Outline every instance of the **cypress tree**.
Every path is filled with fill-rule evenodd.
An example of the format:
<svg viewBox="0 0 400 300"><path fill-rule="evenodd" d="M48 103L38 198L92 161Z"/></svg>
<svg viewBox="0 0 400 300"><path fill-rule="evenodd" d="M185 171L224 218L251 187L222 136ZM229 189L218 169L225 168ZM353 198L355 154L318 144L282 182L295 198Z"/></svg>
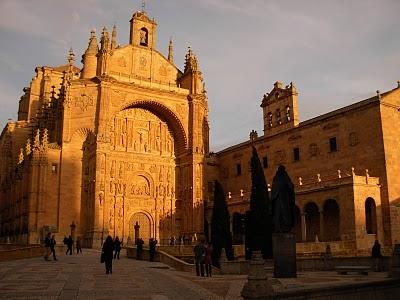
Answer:
<svg viewBox="0 0 400 300"><path fill-rule="evenodd" d="M225 196L222 185L215 179L214 190L214 203L212 216L211 221L211 241L213 245L213 263L215 266L219 266L219 261L221 253L222 248L224 247L229 260L233 259L232 243L232 239L230 231L230 218Z"/></svg>
<svg viewBox="0 0 400 300"><path fill-rule="evenodd" d="M251 255L251 251L261 250L264 258L272 258L272 220L270 212L270 203L268 189L263 169L256 149L254 146L251 160L251 174L252 184L250 202L250 209L246 215L246 245L247 259Z"/></svg>

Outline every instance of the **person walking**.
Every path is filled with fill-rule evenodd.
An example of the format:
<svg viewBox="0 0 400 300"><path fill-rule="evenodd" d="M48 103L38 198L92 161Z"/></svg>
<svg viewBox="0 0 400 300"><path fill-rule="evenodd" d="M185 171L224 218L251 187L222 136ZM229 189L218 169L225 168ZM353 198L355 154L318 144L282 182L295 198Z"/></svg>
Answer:
<svg viewBox="0 0 400 300"><path fill-rule="evenodd" d="M115 239L114 244L115 251L114 253L114 257L112 258L116 259L116 257L119 261L120 258L119 257L121 249L122 242L119 240L118 235Z"/></svg>
<svg viewBox="0 0 400 300"><path fill-rule="evenodd" d="M53 235L51 236L50 245L50 249L53 256L53 260L57 261L55 250L56 240L55 241L55 236Z"/></svg>
<svg viewBox="0 0 400 300"><path fill-rule="evenodd" d="M67 249L66 254L67 256L69 251L70 255L72 255L73 240L71 236L71 234L66 240Z"/></svg>
<svg viewBox="0 0 400 300"><path fill-rule="evenodd" d="M49 231L46 236L44 242L45 250L44 255L44 259L47 261L49 261L49 257L51 250L51 234Z"/></svg>
<svg viewBox="0 0 400 300"><path fill-rule="evenodd" d="M150 261L153 262L154 260L154 256L155 256L157 240L152 238L151 238L149 242L149 249Z"/></svg>
<svg viewBox="0 0 400 300"><path fill-rule="evenodd" d="M213 247L211 242L208 242L208 244L205 253L205 265L206 275L207 277L211 277L212 275L212 259Z"/></svg>
<svg viewBox="0 0 400 300"><path fill-rule="evenodd" d="M204 277L204 267L205 255L206 249L204 245L204 240L201 240L194 248L193 250L195 255L196 275Z"/></svg>
<svg viewBox="0 0 400 300"><path fill-rule="evenodd" d="M112 265L113 255L114 243L112 238L109 234L103 244L101 256L101 261L105 263L106 274L112 274Z"/></svg>
<svg viewBox="0 0 400 300"><path fill-rule="evenodd" d="M374 271L376 272L380 272L381 270L381 256L382 258L381 250L381 246L378 240L375 240L375 242L372 248L372 256L374 263Z"/></svg>
<svg viewBox="0 0 400 300"><path fill-rule="evenodd" d="M77 254L78 256L79 252L82 254L81 239L78 235L76 243L76 248Z"/></svg>
<svg viewBox="0 0 400 300"><path fill-rule="evenodd" d="M136 259L138 260L142 260L142 258L143 246L144 242L142 238L138 238L140 239L137 239L137 246Z"/></svg>

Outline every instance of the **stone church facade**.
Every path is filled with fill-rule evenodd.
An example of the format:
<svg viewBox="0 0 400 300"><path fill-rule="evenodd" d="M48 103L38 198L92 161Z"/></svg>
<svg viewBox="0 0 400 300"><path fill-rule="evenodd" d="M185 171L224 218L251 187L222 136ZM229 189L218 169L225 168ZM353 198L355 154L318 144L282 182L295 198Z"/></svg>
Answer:
<svg viewBox="0 0 400 300"><path fill-rule="evenodd" d="M323 253L328 243L335 255L369 255L375 239L379 239L386 254L390 254L392 245L400 242L400 127L400 83L391 91L380 93L370 98L303 122L299 121L298 106L298 92L293 83L286 86L276 81L272 90L263 96L261 103L264 122L264 134L260 137L255 131L251 131L249 140L216 153L212 153L207 163L210 179L218 179L224 187L231 217L233 239L236 244L242 244L244 240L244 221L245 213L249 208L251 185L250 162L253 146L257 149L267 181L270 185L280 163L285 166L295 186L296 198L296 220L297 252L307 254ZM211 220L212 204L212 193L209 192L206 207L207 221Z"/></svg>
<svg viewBox="0 0 400 300"><path fill-rule="evenodd" d="M146 242L152 237L162 241L168 240L172 236L199 234L203 232L204 211L203 207L204 159L209 150L208 101L197 59L190 47L185 58L184 71L179 70L174 63L173 46L170 41L168 57L163 56L156 48L157 24L142 11L137 11L130 21L130 37L128 45L117 46L117 31L114 26L111 35L104 27L99 44L93 30L87 48L82 57L83 69L76 68L74 53L70 51L67 64L59 67L37 66L35 76L19 101L18 120L8 122L0 136L0 208L1 238L19 242L37 243L47 231L56 232L59 238L65 235L82 236L86 246L99 246L108 234L122 238L126 241L134 241L134 224L140 224L140 235Z"/></svg>
<svg viewBox="0 0 400 300"><path fill-rule="evenodd" d="M153 237L166 244L172 236L201 236L210 232L213 190L213 180L217 179L223 184L231 216L233 239L236 244L244 244L244 216L249 207L251 181L249 164L253 145L257 150L265 171L267 182L271 183L278 165L284 164L295 185L296 195L296 222L297 250L302 253L321 253L329 243L334 254L352 255L368 254L374 240L379 239L388 252L394 243L400 242L400 126L400 87L348 106L303 122L299 121L297 88L292 83L285 87L279 82L261 99L265 133L259 136L253 130L249 140L216 153L209 153L208 99L198 61L191 48L186 53L184 71L179 70L174 63L173 45L170 41L168 55L164 56L156 49L157 25L144 11L137 11L130 21L129 45L117 45L117 31L115 26L110 34L104 27L99 43L95 32L91 32L88 46L82 57L83 69L76 67L74 53L70 51L67 64L56 67L42 66L36 68L36 74L19 102L18 120L7 123L0 136L0 241L38 243L46 232L56 232L58 239L70 234L82 237L85 246L98 247L107 235L118 236L131 243L135 239L134 225L140 225L140 235L146 242Z"/></svg>

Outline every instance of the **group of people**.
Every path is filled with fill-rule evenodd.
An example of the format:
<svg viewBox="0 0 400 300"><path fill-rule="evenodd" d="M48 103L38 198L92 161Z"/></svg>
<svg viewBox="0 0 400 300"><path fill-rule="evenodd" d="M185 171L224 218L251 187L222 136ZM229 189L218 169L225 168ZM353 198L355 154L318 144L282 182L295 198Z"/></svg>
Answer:
<svg viewBox="0 0 400 300"><path fill-rule="evenodd" d="M53 234L52 236L50 232L46 235L44 242L45 246L45 250L44 259L47 261L51 260L49 258L49 257L52 253L53 257L53 260L57 261L55 250L56 240L55 242L55 237Z"/></svg>
<svg viewBox="0 0 400 300"><path fill-rule="evenodd" d="M69 237L67 237L65 236L63 240L64 245L68 246L67 247L66 255L68 255L68 252L71 256L73 251L73 249L72 251L74 242L72 237L70 234ZM76 244L76 250L77 254L81 253L82 254L81 240L80 237L77 237Z"/></svg>
<svg viewBox="0 0 400 300"><path fill-rule="evenodd" d="M104 243L103 242L101 257L101 263L105 263L106 274L112 274L112 263L113 259L120 259L120 252L123 245L123 241L119 239L118 235L113 241L113 238L109 235L108 235Z"/></svg>
<svg viewBox="0 0 400 300"><path fill-rule="evenodd" d="M206 241L202 240L193 249L195 257L196 273L197 276L201 276L204 277L206 272L206 277L211 277L212 275L212 259L213 247L211 242L208 243L206 247L205 242ZM204 271L205 268L205 273Z"/></svg>
<svg viewBox="0 0 400 300"><path fill-rule="evenodd" d="M56 255L55 248L56 242L54 234L53 236L50 232L46 234L44 241L45 250L44 257L45 261L50 261L49 257L52 253L53 259L53 260L57 260ZM71 238L71 234L69 237L65 236L63 240L63 243L67 246L66 255L70 254L71 256L72 254L72 250L74 242L72 236ZM81 240L79 236L76 241L76 250L77 254L82 253Z"/></svg>

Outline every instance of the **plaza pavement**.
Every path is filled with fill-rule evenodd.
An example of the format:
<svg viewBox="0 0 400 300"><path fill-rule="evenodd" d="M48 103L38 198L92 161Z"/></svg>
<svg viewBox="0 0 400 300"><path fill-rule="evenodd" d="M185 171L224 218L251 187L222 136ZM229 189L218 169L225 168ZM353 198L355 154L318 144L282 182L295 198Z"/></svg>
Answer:
<svg viewBox="0 0 400 300"><path fill-rule="evenodd" d="M202 278L190 273L177 271L161 263L135 260L126 258L122 249L120 260L113 260L113 275L106 275L104 265L100 263L100 252L96 250L83 249L83 254L68 256L63 253L58 253L58 261L46 261L42 258L34 258L0 262L0 299L134 299L174 300L185 299L195 300L200 299L225 299L234 300L241 299L240 293L247 279L246 275L216 275L211 278ZM271 269L268 276L275 291L289 291L298 292L315 288L338 287L360 283L366 286L373 282L386 281L387 273L382 272L378 273L372 272L367 276L357 274L345 275L339 275L334 272L298 272L298 278L276 279L272 278Z"/></svg>
<svg viewBox="0 0 400 300"><path fill-rule="evenodd" d="M83 249L83 254L70 256L63 253L58 253L58 261L46 261L42 258L23 259L6 262L0 262L0 299L133 299L171 299L175 300L182 299L240 299L240 293L247 276L227 275L217 275L211 278L202 278L189 273L176 271L163 264L155 262L139 261L126 258L121 250L121 260L113 260L113 275L106 275L104 265L99 262L100 251Z"/></svg>

